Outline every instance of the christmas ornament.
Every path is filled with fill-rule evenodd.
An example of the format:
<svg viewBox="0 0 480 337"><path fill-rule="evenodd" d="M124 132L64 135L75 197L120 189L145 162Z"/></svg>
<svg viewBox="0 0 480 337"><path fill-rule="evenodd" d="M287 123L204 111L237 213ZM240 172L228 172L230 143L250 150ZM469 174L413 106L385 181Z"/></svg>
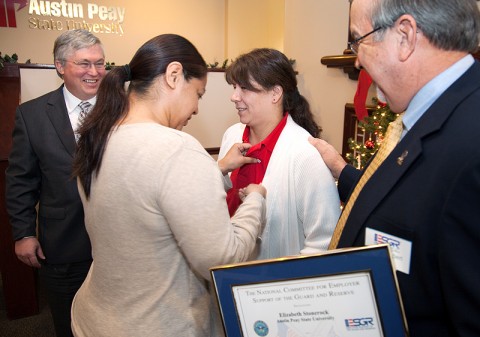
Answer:
<svg viewBox="0 0 480 337"><path fill-rule="evenodd" d="M373 149L375 145L375 142L370 139L365 142L365 147L370 150L371 149Z"/></svg>

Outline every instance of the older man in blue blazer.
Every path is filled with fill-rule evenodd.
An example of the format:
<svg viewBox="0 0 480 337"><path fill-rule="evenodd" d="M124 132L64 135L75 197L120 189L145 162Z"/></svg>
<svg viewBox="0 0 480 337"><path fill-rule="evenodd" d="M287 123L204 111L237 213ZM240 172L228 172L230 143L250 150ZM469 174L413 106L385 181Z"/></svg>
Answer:
<svg viewBox="0 0 480 337"><path fill-rule="evenodd" d="M338 181L339 192L346 204L331 243L331 248L369 245L379 243L391 243L401 293L411 337L480 336L480 150L479 141L480 119L480 65L470 54L479 46L480 14L475 0L352 0L350 29L353 37L351 48L357 55L356 66L365 68L383 93L393 112L401 113L403 124L401 139L374 172L368 166L361 172L346 164L332 146L319 139L311 139ZM365 176L368 171L373 172L367 182Z"/></svg>

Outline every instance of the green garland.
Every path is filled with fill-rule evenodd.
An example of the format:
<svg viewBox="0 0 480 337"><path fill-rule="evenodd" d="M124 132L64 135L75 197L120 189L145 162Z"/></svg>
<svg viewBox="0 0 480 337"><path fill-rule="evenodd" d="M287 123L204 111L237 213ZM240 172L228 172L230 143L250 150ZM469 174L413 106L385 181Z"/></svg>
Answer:
<svg viewBox="0 0 480 337"><path fill-rule="evenodd" d="M0 69L3 69L4 67L4 63L17 63L18 61L18 55L14 53L11 57L7 54L6 53L3 57L1 51L0 53ZM29 63L29 59L28 62L26 63Z"/></svg>
<svg viewBox="0 0 480 337"><path fill-rule="evenodd" d="M212 63L207 63L207 67L211 69L221 69L225 70L228 67L229 63L233 63L233 60L225 59L220 67L218 61L216 61ZM296 61L295 59L289 59L290 64L293 66L295 65Z"/></svg>

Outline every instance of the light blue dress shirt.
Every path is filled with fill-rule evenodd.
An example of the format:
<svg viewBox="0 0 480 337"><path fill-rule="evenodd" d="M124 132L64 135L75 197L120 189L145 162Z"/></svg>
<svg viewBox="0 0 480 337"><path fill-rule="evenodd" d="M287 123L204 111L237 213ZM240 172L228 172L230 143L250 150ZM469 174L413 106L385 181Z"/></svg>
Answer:
<svg viewBox="0 0 480 337"><path fill-rule="evenodd" d="M475 62L473 56L469 54L438 75L429 82L414 96L407 109L403 117L404 130L402 137L406 134L428 109L439 97L450 86L470 68L473 64Z"/></svg>

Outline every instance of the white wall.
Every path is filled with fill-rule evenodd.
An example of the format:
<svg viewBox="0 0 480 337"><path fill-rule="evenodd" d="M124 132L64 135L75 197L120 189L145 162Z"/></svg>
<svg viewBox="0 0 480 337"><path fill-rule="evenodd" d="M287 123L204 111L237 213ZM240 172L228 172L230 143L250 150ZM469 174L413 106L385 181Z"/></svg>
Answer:
<svg viewBox="0 0 480 337"><path fill-rule="evenodd" d="M63 82L63 81L56 73L55 69L42 69L20 68L21 88L20 99L20 103L22 103L38 97L46 93L54 90L58 88Z"/></svg>
<svg viewBox="0 0 480 337"><path fill-rule="evenodd" d="M232 93L232 89L225 80L223 72L208 72L208 78L206 92L199 103L199 113L190 120L188 125L183 130L198 139L205 148L219 147L224 131L231 125L239 121L238 117L234 104L230 102L230 97ZM56 74L55 69L42 69L20 68L21 84L21 102L25 102L58 88L63 82Z"/></svg>
<svg viewBox="0 0 480 337"><path fill-rule="evenodd" d="M249 52L251 49L261 47L274 48L283 51L284 47L284 36L285 4L285 0L226 0L226 54L229 59L233 59L243 53Z"/></svg>
<svg viewBox="0 0 480 337"><path fill-rule="evenodd" d="M357 82L350 80L343 70L328 68L319 62L323 56L342 54L347 45L348 35L349 1L345 0L285 0L285 54L291 58L296 59L300 92L309 100L317 121L323 129L322 138L330 142L340 153L342 148L344 109L345 103L352 102L355 93Z"/></svg>
<svg viewBox="0 0 480 337"><path fill-rule="evenodd" d="M188 125L183 130L197 138L205 148L214 147L219 147L224 133L227 128L232 125L239 122L239 118L234 103L230 102L230 97L233 91L232 87L227 83L224 76L224 72L208 72L208 78L206 92L199 103L199 113L190 120Z"/></svg>
<svg viewBox="0 0 480 337"><path fill-rule="evenodd" d="M330 69L320 63L322 56L342 54L347 45L349 0L183 0L173 1L165 0L145 1L140 4L115 0L98 0L103 5L125 6L126 14L123 37L99 34L107 51L107 59L121 65L128 62L137 48L150 37L161 33L172 32L182 34L189 38L196 44L208 63L221 62L226 58L231 59L256 47L271 47L281 50L290 58L295 59L300 91L310 102L317 120L324 131L322 136L340 151L342 146L344 103L352 102L357 84L339 69ZM28 28L26 9L17 11L17 28L0 27L0 52L8 54L17 53L23 63L28 57L35 63L52 63L52 43L60 31L44 31ZM213 126L214 131L224 126L226 116L232 116L230 112L223 114L234 106L227 101L230 95L227 87L221 89L209 90L205 99L227 100L203 109L202 101L200 115L195 117L187 129L205 130L206 134L201 136L207 147L213 147L218 136L210 131L205 125ZM77 0L86 4L87 0ZM209 119L207 123L203 118Z"/></svg>

